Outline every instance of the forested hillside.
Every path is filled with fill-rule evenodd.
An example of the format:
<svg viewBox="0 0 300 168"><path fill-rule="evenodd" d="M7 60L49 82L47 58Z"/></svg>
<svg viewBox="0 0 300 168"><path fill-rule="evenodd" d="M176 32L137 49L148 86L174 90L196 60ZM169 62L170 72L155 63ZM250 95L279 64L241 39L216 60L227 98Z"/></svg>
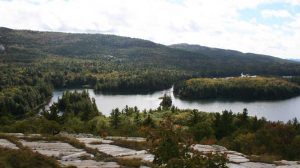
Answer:
<svg viewBox="0 0 300 168"><path fill-rule="evenodd" d="M196 78L187 80L179 83L174 86L174 92L178 95L183 98L194 99L210 99L221 98L228 99L251 100L269 100L284 99L300 95L300 86L295 83L292 83L281 79L271 78L257 77L253 78L249 77L239 78L214 78L216 79L208 78Z"/></svg>
<svg viewBox="0 0 300 168"><path fill-rule="evenodd" d="M271 75L293 75L300 74L300 64L273 57L253 54L235 54L239 52L226 52L222 50L215 52L194 52L194 50L186 51L179 47L174 48L175 46L169 47L144 40L111 35L95 34L77 34L50 32L43 32L20 30L15 30L4 28L0 28L0 43L3 47L1 53L1 60L5 62L31 62L43 58L48 58L54 56L61 57L88 59L106 61L128 67L132 68L143 69L159 68L186 71L193 75L204 76L222 76L237 75L243 72L245 73Z"/></svg>

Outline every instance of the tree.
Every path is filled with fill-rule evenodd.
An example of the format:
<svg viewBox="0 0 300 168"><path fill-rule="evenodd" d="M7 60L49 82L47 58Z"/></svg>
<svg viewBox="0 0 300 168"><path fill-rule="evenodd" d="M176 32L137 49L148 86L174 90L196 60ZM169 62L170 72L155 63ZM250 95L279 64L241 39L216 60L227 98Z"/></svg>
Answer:
<svg viewBox="0 0 300 168"><path fill-rule="evenodd" d="M200 121L200 118L198 110L194 109L192 112L191 116L189 120L190 125L192 126L196 124Z"/></svg>
<svg viewBox="0 0 300 168"><path fill-rule="evenodd" d="M169 109L172 105L172 101L171 97L166 94L164 94L164 96L159 99L162 99L162 102L161 100L160 107L161 105L163 109Z"/></svg>
<svg viewBox="0 0 300 168"><path fill-rule="evenodd" d="M249 126L249 122L248 111L246 107L245 109L244 107L243 112L242 114L238 114L237 117L236 126L240 128L248 128Z"/></svg>
<svg viewBox="0 0 300 168"><path fill-rule="evenodd" d="M191 127L190 126L190 131L191 131L196 141L198 141L198 142L204 139L208 139L212 137L214 135L214 131L210 123L203 121L205 122L200 122Z"/></svg>
<svg viewBox="0 0 300 168"><path fill-rule="evenodd" d="M179 158L179 157L184 155L184 150L187 150L186 149L181 142L180 130L177 130L174 126L173 121L169 115L165 120L161 122L161 128L157 131L159 132L151 134L149 135L154 135L149 138L153 145L152 151L155 156L154 161L155 164L162 165L168 163L168 161L174 158Z"/></svg>
<svg viewBox="0 0 300 168"><path fill-rule="evenodd" d="M149 113L146 118L143 122L143 126L146 126L151 128L155 128L155 124L153 120L150 115Z"/></svg>
<svg viewBox="0 0 300 168"><path fill-rule="evenodd" d="M230 111L225 110L225 112L224 110L221 116L219 113L216 113L215 115L215 119L214 123L216 136L217 139L220 139L233 133L234 131L233 119L234 119L233 113Z"/></svg>
<svg viewBox="0 0 300 168"><path fill-rule="evenodd" d="M113 109L110 116L110 122L112 127L116 129L119 127L121 119L120 118L120 112L118 108L114 109Z"/></svg>
<svg viewBox="0 0 300 168"><path fill-rule="evenodd" d="M141 119L139 111L138 111L135 113L134 122L136 126L140 126L141 122Z"/></svg>
<svg viewBox="0 0 300 168"><path fill-rule="evenodd" d="M50 107L50 110L48 111L44 111L42 114L46 119L55 121L59 122L60 120L60 116L58 114L59 112L58 105L57 103L53 103Z"/></svg>
<svg viewBox="0 0 300 168"><path fill-rule="evenodd" d="M290 149L289 154L291 159L295 159L299 158L300 152L300 135L297 135L293 140L290 146Z"/></svg>
<svg viewBox="0 0 300 168"><path fill-rule="evenodd" d="M192 141L188 138L186 138L190 136L185 135L181 127L174 125L173 121L170 116L166 116L168 117L162 122L160 126L161 128L157 131L149 134L152 135L148 139L153 143L151 151L155 155L154 162L162 167L169 168L200 168L204 167L211 168L227 168L226 164L228 161L225 155L219 154L204 154L196 151L190 150L191 143Z"/></svg>
<svg viewBox="0 0 300 168"><path fill-rule="evenodd" d="M64 92L62 98L58 100L58 104L57 106L59 111L63 112L63 117L65 117L70 114L74 114L77 117L84 121L87 121L95 117L100 115L100 113L97 108L96 104L95 99L91 99L88 92L85 89L82 93L76 91L72 92L68 91Z"/></svg>

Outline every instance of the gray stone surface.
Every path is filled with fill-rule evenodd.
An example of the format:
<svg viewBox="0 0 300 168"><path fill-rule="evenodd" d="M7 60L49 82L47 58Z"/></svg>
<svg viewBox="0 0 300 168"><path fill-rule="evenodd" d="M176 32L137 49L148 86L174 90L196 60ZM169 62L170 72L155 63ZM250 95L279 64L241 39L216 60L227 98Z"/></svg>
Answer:
<svg viewBox="0 0 300 168"><path fill-rule="evenodd" d="M99 162L92 160L76 160L74 161L61 161L61 163L65 166L76 166L78 168L119 168L120 166L115 162Z"/></svg>
<svg viewBox="0 0 300 168"><path fill-rule="evenodd" d="M31 142L23 140L19 141L25 146L29 147L31 149L44 155L52 157L56 157L61 164L65 166L75 166L79 168L119 168L120 166L115 162L100 162L93 160L81 160L81 156L82 157L86 156L90 158L94 158L94 156L81 149L76 148L71 145L67 143L56 141L57 142L36 141ZM89 139L88 138L89 142L93 142L96 139Z"/></svg>
<svg viewBox="0 0 300 168"><path fill-rule="evenodd" d="M5 134L10 136L14 136L18 138L24 137L24 134L22 133L5 133Z"/></svg>
<svg viewBox="0 0 300 168"><path fill-rule="evenodd" d="M124 140L129 141L140 142L144 142L147 140L145 138L139 137L128 137L114 136L109 136L104 139L115 140Z"/></svg>
<svg viewBox="0 0 300 168"><path fill-rule="evenodd" d="M247 162L245 163L236 164L234 163L229 163L228 166L230 168L275 168L277 167L273 164L260 163L254 162Z"/></svg>
<svg viewBox="0 0 300 168"><path fill-rule="evenodd" d="M84 143L87 144L96 143L94 142L98 143L107 144L114 142L112 140L108 140L100 138L84 138L80 137L82 138L77 138L79 141Z"/></svg>
<svg viewBox="0 0 300 168"><path fill-rule="evenodd" d="M123 156L120 158L131 159L140 159L147 162L153 162L154 158L154 155L147 153L143 154L139 154L135 155Z"/></svg>
<svg viewBox="0 0 300 168"><path fill-rule="evenodd" d="M2 147L12 149L19 149L15 144L5 139L0 139L0 147Z"/></svg>
<svg viewBox="0 0 300 168"><path fill-rule="evenodd" d="M299 161L292 161L283 160L279 161L276 161L277 164L290 165L298 165L299 163ZM299 148L299 150L300 150L300 149Z"/></svg>
<svg viewBox="0 0 300 168"><path fill-rule="evenodd" d="M248 168L248 167L251 168L272 168L276 166L273 164L262 163L254 162L247 162L245 163L241 163L241 165Z"/></svg>
<svg viewBox="0 0 300 168"><path fill-rule="evenodd" d="M87 144L88 147L94 148L102 152L115 157L120 156L125 156L141 154L145 154L147 152L145 151L138 151L131 149L118 146L114 145L107 144L103 144L95 145Z"/></svg>
<svg viewBox="0 0 300 168"><path fill-rule="evenodd" d="M101 139L83 138L76 138L80 141L84 143L85 143L85 145L91 148L96 149L99 151L112 156L115 157L121 157L131 159L140 159L147 162L152 162L154 159L154 155L148 153L147 151L143 150L138 151L133 149L126 148L106 143L100 144L91 144L91 142L95 142L96 140L100 142L102 141Z"/></svg>
<svg viewBox="0 0 300 168"><path fill-rule="evenodd" d="M228 158L230 162L236 163L240 163L249 162L250 160L243 156L232 154L227 154L227 158Z"/></svg>
<svg viewBox="0 0 300 168"><path fill-rule="evenodd" d="M217 145L207 145L195 144L197 145L193 145L192 148L197 151L204 153L204 154L209 153L215 153L220 152L218 153L223 153L227 154L227 156L230 162L236 163L240 163L249 162L249 158L248 160L243 154L233 151L229 151L224 147Z"/></svg>
<svg viewBox="0 0 300 168"><path fill-rule="evenodd" d="M66 161L78 160L78 158L86 156L90 156L91 158L95 157L93 155L89 155L84 151L82 152L77 152L69 155L63 156L62 155L61 160Z"/></svg>
<svg viewBox="0 0 300 168"><path fill-rule="evenodd" d="M83 149L79 149L74 147L67 143L61 142L54 142L38 141L30 142L22 140L20 142L25 146L29 147L30 148L34 151L36 151L44 155L49 156L55 157L60 159L64 158L67 159L69 155L69 159L76 159L73 154L77 154L78 157L81 156L85 155L90 156L90 154L87 154Z"/></svg>
<svg viewBox="0 0 300 168"><path fill-rule="evenodd" d="M58 142L53 142L39 141L31 142L23 140L19 140L23 145L28 147L34 151L36 151L44 155L56 157L62 165L68 166L72 165L81 168L99 168L97 167L106 168L116 168L120 167L117 163L113 162L100 162L93 160L93 155L89 154L83 149L78 149L67 143L56 141ZM66 134L67 136L72 137L76 137L79 141L84 143L88 147L99 150L99 151L117 158L132 159L141 159L142 161L151 162L154 160L154 156L145 150L137 150L126 148L111 144L113 141L118 139L130 141L142 142L146 139L137 137L109 137L106 139L95 137L89 134L81 134L77 135L73 134ZM203 153L221 153L226 154L230 162L228 165L229 168L300 168L300 163L297 161L289 161L283 160L274 162L274 164L261 163L257 162L251 162L244 154L234 151L227 150L226 148L218 145L205 145L197 144L192 146L193 149L199 151ZM5 139L0 139L0 146L9 148L14 149L18 149L16 145L12 143ZM42 136L39 134L32 134L26 135L19 133L11 133L13 134L7 134L20 138L25 137ZM81 160L83 156L91 160Z"/></svg>

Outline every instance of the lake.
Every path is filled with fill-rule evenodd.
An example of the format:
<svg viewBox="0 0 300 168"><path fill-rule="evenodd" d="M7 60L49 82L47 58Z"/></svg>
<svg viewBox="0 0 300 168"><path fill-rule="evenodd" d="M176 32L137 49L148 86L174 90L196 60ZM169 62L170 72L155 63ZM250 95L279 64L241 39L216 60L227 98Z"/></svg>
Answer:
<svg viewBox="0 0 300 168"><path fill-rule="evenodd" d="M212 112L221 112L225 110L231 110L236 113L241 111L247 107L249 115L254 116L267 118L267 120L278 121L287 121L296 117L300 120L300 96L293 98L285 100L269 101L254 101L248 102L238 101L204 100L182 100L174 96L172 88L169 89L148 94L108 94L96 93L91 89L87 89L91 97L95 98L98 109L105 115L108 116L112 109L116 108L123 109L127 105L131 107L137 106L140 110L147 109L156 109L159 105L160 101L159 97L161 97L166 93L172 97L173 105L181 109L197 109L201 111ZM56 90L53 92L53 96L48 106L57 101L59 96L61 97L64 90ZM77 91L81 91L83 89L77 89ZM74 89L69 89L70 91L74 91Z"/></svg>

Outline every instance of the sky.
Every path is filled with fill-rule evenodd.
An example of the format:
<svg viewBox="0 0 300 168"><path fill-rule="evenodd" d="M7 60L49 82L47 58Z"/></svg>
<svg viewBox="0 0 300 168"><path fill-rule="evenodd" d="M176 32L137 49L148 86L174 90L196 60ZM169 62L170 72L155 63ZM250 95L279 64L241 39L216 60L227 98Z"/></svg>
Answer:
<svg viewBox="0 0 300 168"><path fill-rule="evenodd" d="M296 58L300 59L300 0L0 0L0 26L17 29L25 29L45 31L54 31L79 33L99 33L112 34L145 39L167 45L181 43L197 44L212 47L238 50L244 52L249 52L276 56L283 58Z"/></svg>

